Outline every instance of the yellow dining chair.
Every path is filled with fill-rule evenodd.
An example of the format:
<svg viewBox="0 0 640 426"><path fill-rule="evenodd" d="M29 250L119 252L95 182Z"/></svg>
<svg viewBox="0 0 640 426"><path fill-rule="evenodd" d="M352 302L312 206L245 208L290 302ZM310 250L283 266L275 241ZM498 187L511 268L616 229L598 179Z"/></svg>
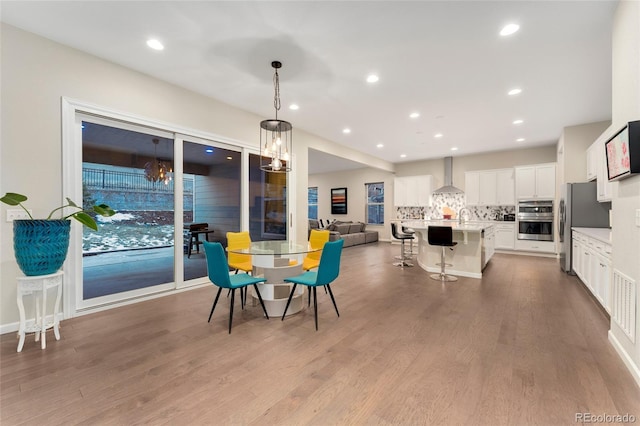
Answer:
<svg viewBox="0 0 640 426"><path fill-rule="evenodd" d="M232 253L230 250L237 249L249 249L251 244L251 239L248 231L243 232L226 232L227 241L228 261L229 268L234 269L236 274L240 271L248 273L252 273L253 268L252 261L252 256L247 254ZM246 288L241 288L241 300L243 308L246 301Z"/></svg>
<svg viewBox="0 0 640 426"><path fill-rule="evenodd" d="M329 241L330 235L330 231L326 230L318 230L312 229L310 233L309 244L312 249L322 249L325 243ZM306 271L317 268L319 265L322 252L321 250L319 251L311 252L304 258L302 267Z"/></svg>
<svg viewBox="0 0 640 426"><path fill-rule="evenodd" d="M228 264L230 268L236 270L236 274L239 271L243 271L248 273L252 272L252 259L251 255L246 254L232 253L231 250L240 249L249 249L251 244L251 240L249 232L226 232L227 241L228 259Z"/></svg>

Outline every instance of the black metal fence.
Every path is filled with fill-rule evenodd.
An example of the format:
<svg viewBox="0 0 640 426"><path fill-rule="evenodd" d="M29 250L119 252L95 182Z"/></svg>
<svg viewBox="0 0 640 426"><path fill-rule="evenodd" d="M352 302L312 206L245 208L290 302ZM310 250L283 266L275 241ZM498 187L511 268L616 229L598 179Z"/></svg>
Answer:
<svg viewBox="0 0 640 426"><path fill-rule="evenodd" d="M83 184L87 189L106 190L118 190L136 192L136 191L145 192L174 193L174 181L172 180L166 183L162 182L152 182L146 179L144 173L128 172L87 168L83 168ZM193 193L193 178L185 176L183 180L184 194L188 195Z"/></svg>

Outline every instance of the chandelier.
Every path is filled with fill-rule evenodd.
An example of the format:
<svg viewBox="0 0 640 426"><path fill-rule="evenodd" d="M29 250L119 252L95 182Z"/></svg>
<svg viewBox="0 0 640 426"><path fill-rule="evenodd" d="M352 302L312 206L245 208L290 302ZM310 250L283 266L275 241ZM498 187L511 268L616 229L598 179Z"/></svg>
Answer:
<svg viewBox="0 0 640 426"><path fill-rule="evenodd" d="M154 159L146 163L144 168L145 174L145 178L149 181L154 183L158 182L162 182L167 186L172 180L172 174L173 172L170 164L163 162L165 161L158 160L157 155L157 147L159 143L159 139L155 138L153 140L155 147Z"/></svg>
<svg viewBox="0 0 640 426"><path fill-rule="evenodd" d="M282 63L278 61L273 61L271 65L276 70L273 78L275 93L274 97L275 119L264 120L260 122L260 147L261 161L260 168L265 171L272 172L287 172L291 171L292 134L292 127L291 123L278 119L278 112L281 106L278 69L282 68Z"/></svg>

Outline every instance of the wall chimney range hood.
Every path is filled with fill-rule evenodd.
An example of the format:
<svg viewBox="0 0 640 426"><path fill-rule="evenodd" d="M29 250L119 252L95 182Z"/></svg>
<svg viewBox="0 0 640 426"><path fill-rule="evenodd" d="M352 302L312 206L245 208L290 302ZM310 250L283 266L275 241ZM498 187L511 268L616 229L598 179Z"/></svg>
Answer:
<svg viewBox="0 0 640 426"><path fill-rule="evenodd" d="M444 186L437 189L432 193L437 194L463 194L464 192L460 189L454 186L452 180L452 164L453 158L450 156L444 158Z"/></svg>

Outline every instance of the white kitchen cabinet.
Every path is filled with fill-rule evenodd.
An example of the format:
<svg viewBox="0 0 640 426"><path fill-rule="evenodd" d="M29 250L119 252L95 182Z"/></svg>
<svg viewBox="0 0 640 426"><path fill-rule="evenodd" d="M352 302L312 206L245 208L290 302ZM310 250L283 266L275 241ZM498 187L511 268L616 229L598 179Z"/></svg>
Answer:
<svg viewBox="0 0 640 426"><path fill-rule="evenodd" d="M499 169L497 170L489 170L471 171L465 173L465 184L466 206L472 206L478 205L485 206L515 205L515 192L514 169Z"/></svg>
<svg viewBox="0 0 640 426"><path fill-rule="evenodd" d="M581 258L580 255L582 246L580 242L577 238L574 237L572 241L572 271L577 275L578 275L577 271L581 269L581 265L580 262Z"/></svg>
<svg viewBox="0 0 640 426"><path fill-rule="evenodd" d="M430 175L422 175L420 176L412 176L398 177L394 178L394 205L397 207L410 207L429 206L431 202L431 194L433 190L433 177Z"/></svg>
<svg viewBox="0 0 640 426"><path fill-rule="evenodd" d="M515 223L501 223L496 225L495 226L495 249L512 250L515 248Z"/></svg>
<svg viewBox="0 0 640 426"><path fill-rule="evenodd" d="M394 177L394 205L397 207L406 206L408 201L406 198L407 194L406 183L406 179L402 177Z"/></svg>
<svg viewBox="0 0 640 426"><path fill-rule="evenodd" d="M433 176L429 175L414 176L417 187L416 189L418 196L417 198L418 206L430 206L431 204L433 188Z"/></svg>
<svg viewBox="0 0 640 426"><path fill-rule="evenodd" d="M515 177L516 199L555 199L556 170L555 163L549 164L544 164L525 166L520 166L515 168Z"/></svg>
<svg viewBox="0 0 640 426"><path fill-rule="evenodd" d="M479 204L487 206L495 206L497 202L497 186L496 171L480 171L479 174Z"/></svg>
<svg viewBox="0 0 640 426"><path fill-rule="evenodd" d="M496 170L496 181L497 179L496 190L497 195L496 204L499 205L515 205L515 177L514 168L509 168L511 169Z"/></svg>
<svg viewBox="0 0 640 426"><path fill-rule="evenodd" d="M611 245L592 237L574 230L572 241L572 258L573 270L594 296L609 313L611 309L611 279L612 273L611 250Z"/></svg>
<svg viewBox="0 0 640 426"><path fill-rule="evenodd" d="M536 190L536 171L535 166L524 166L515 168L515 177L516 199L526 198L531 199L535 198Z"/></svg>
<svg viewBox="0 0 640 426"><path fill-rule="evenodd" d="M479 172L475 171L471 172L465 172L465 187L466 205L469 206L479 205L480 189Z"/></svg>
<svg viewBox="0 0 640 426"><path fill-rule="evenodd" d="M596 296L602 305L609 313L611 308L610 301L612 263L610 258L600 253L597 253L593 260L595 265L593 279L594 283L597 288L596 292Z"/></svg>
<svg viewBox="0 0 640 426"><path fill-rule="evenodd" d="M588 148L586 153L587 159L586 164L587 162L587 168L586 173L587 181L592 181L597 179L598 175L599 160L598 149L597 143L594 143Z"/></svg>
<svg viewBox="0 0 640 426"><path fill-rule="evenodd" d="M520 251L525 251L545 253L556 253L555 244L553 241L544 241L526 240L522 240L516 239L515 244L515 250Z"/></svg>

